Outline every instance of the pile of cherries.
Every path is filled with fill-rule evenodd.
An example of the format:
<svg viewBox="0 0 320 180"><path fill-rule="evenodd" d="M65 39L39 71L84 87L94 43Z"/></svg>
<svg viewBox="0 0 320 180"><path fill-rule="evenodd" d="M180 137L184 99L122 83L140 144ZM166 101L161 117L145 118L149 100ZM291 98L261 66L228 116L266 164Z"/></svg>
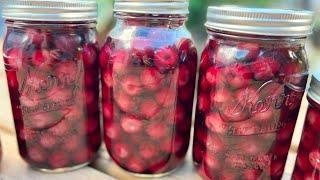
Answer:
<svg viewBox="0 0 320 180"><path fill-rule="evenodd" d="M80 165L90 162L93 158L101 143L98 102L99 89L98 54L97 45L95 40L94 31L84 27L79 27L76 32L59 28L50 30L31 28L22 29L13 27L9 27L4 46L4 60L6 64L6 71L16 129L20 152L21 156L34 168L52 170Z"/></svg>
<svg viewBox="0 0 320 180"><path fill-rule="evenodd" d="M309 101L312 105L309 106L307 114L306 120L303 131L296 161L296 165L295 169L293 173L293 180L308 179L320 179L320 167L319 163L320 157L319 145L320 139L319 140L320 124L320 105L315 102L309 98Z"/></svg>
<svg viewBox="0 0 320 180"><path fill-rule="evenodd" d="M284 45L264 44L254 41L239 41L217 36L209 41L202 55L200 67L197 108L193 152L193 156L197 169L204 179L251 179L268 178L277 179L281 178L300 106L308 75L305 60L304 51L301 46L288 47Z"/></svg>
<svg viewBox="0 0 320 180"><path fill-rule="evenodd" d="M121 40L109 37L101 51L100 56L100 65L102 69L103 101L104 123L104 137L107 148L113 160L121 167L130 172L142 174L160 174L169 172L179 166L183 160L188 148L191 124L191 120L195 83L197 60L197 52L191 40L187 39L179 39L175 45L159 45L159 40L138 38L128 41L132 43L129 49L122 46L128 43Z"/></svg>

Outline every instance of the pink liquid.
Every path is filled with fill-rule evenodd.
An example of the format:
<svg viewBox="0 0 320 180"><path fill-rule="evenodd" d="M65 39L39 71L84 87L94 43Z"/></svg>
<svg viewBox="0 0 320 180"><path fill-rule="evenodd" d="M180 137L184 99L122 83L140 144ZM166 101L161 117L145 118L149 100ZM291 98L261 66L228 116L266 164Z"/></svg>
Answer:
<svg viewBox="0 0 320 180"><path fill-rule="evenodd" d="M251 42L238 42L217 37L215 40L210 40L203 53L200 66L200 75L198 91L198 96L193 153L194 163L200 174L204 179L237 179L241 178L248 179L280 179L283 172L292 136L304 91L307 77L307 66L303 61L302 47L284 47ZM293 54L300 58L292 59L289 54Z"/></svg>
<svg viewBox="0 0 320 180"><path fill-rule="evenodd" d="M99 120L98 99L99 89L97 51L96 41L89 40L90 33L95 34L93 30L79 26L77 32L70 30L66 31L58 28L50 30L35 28L15 28L9 27L4 46L4 58L7 70L6 71L19 148L21 156L33 167L40 169L54 170L61 168L73 167L79 165L90 162L93 158L99 147L101 142Z"/></svg>

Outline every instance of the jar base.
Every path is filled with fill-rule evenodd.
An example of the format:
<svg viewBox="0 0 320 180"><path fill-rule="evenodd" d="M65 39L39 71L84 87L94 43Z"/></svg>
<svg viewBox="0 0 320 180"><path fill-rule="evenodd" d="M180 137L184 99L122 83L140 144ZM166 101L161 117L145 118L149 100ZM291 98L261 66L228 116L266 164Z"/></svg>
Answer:
<svg viewBox="0 0 320 180"><path fill-rule="evenodd" d="M85 163L71 167L60 168L56 169L47 169L39 168L31 166L31 168L37 171L45 173L53 173L51 174L62 173L69 172L77 170L87 166L91 163L89 162L87 162Z"/></svg>
<svg viewBox="0 0 320 180"><path fill-rule="evenodd" d="M136 177L141 178L161 178L169 175L173 173L182 167L182 165L180 165L175 168L169 171L164 173L154 174L142 174L130 172L124 169L123 170L129 174Z"/></svg>

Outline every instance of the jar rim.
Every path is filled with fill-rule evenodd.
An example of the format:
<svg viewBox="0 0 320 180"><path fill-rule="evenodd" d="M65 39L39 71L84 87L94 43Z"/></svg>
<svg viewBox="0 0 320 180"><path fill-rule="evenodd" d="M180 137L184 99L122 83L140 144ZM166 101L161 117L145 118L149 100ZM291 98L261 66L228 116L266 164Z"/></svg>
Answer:
<svg viewBox="0 0 320 180"><path fill-rule="evenodd" d="M241 34L263 35L270 36L293 36L301 37L310 35L312 31L314 15L314 12L305 10L296 10L276 9L256 8L252 8L232 6L211 6L208 8L207 21L204 25L210 30L218 30L222 31L233 32Z"/></svg>
<svg viewBox="0 0 320 180"><path fill-rule="evenodd" d="M189 14L189 9L188 11L189 6L189 2L186 0L116 0L114 4L114 12L125 12L129 13L148 14Z"/></svg>
<svg viewBox="0 0 320 180"><path fill-rule="evenodd" d="M97 2L89 0L76 1L62 0L4 0L2 14L5 19L16 20L44 21L50 22L51 21L56 21L67 22L71 21L75 22L84 21L92 21L92 20L96 21L97 17Z"/></svg>

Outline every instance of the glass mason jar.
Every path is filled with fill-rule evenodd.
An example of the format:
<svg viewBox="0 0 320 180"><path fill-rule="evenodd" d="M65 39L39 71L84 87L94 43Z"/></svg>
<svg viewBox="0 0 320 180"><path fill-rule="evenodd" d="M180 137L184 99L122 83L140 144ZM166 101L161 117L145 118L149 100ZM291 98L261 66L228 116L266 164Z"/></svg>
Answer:
<svg viewBox="0 0 320 180"><path fill-rule="evenodd" d="M98 100L99 89L98 54L98 47L95 28L96 22L96 3L92 1L71 2L61 1L8 1L4 6L3 14L6 20L7 30L3 48L6 72L20 153L24 160L32 167L38 170L49 172L62 172L76 169L86 165L92 161L101 143Z"/></svg>
<svg viewBox="0 0 320 180"><path fill-rule="evenodd" d="M319 139L320 131L320 74L313 75L309 91L307 96L308 102L309 100L309 105L306 118L301 140L298 151L295 168L293 174L293 180L308 179L320 179L320 164L319 166L320 158L320 137Z"/></svg>
<svg viewBox="0 0 320 180"><path fill-rule="evenodd" d="M192 42L190 34L185 26L188 10L188 3L183 1L171 2L145 1L115 2L115 14L117 21L115 27L108 36L100 54L100 66L102 70L102 74L104 125L104 138L107 149L115 163L127 171L139 176L162 176L177 168L183 162L189 143L197 61L197 51Z"/></svg>
<svg viewBox="0 0 320 180"><path fill-rule="evenodd" d="M200 64L200 69L193 153L194 162L200 174L206 179L237 179L241 178L250 179L281 179L286 160L308 76L308 66L304 43L311 30L312 13L307 11L276 10L223 7L210 7L208 11L208 21L206 25L208 29L209 39L202 56Z"/></svg>

